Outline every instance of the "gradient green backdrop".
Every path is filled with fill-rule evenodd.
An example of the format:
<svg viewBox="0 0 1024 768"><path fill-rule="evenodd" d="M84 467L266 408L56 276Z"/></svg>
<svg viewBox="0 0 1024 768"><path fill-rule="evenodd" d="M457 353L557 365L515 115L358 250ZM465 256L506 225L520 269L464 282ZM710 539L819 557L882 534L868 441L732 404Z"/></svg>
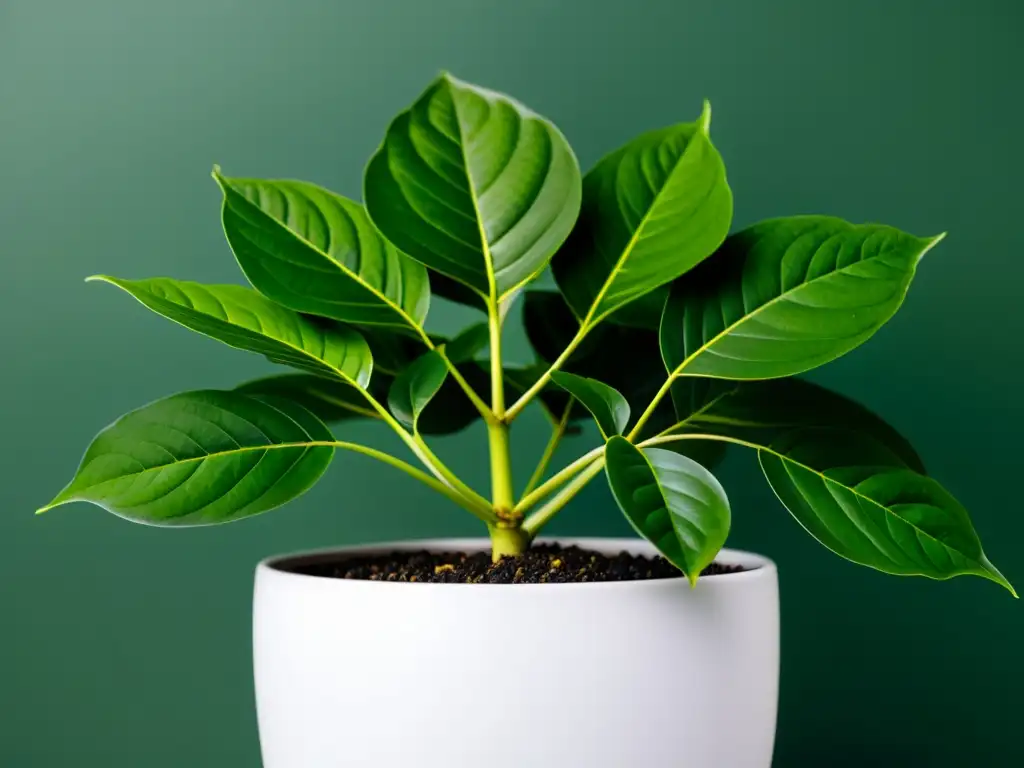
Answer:
<svg viewBox="0 0 1024 768"><path fill-rule="evenodd" d="M1023 588L1020 437L1024 433L1021 196L1021 4L1013 0L701 0L237 0L0 0L0 426L0 765L13 767L250 768L259 764L250 675L250 581L253 563L272 552L388 538L475 532L474 521L404 477L354 455L340 455L326 480L288 509L225 528L167 531L131 525L83 504L34 518L31 511L67 481L92 434L124 411L180 389L230 385L269 369L261 360L201 339L146 312L114 289L80 282L94 272L227 282L241 279L219 229L217 189L207 174L216 161L231 175L304 177L356 197L363 167L389 120L440 69L513 94L561 125L585 166L641 130L695 117L705 96L714 102L714 137L728 164L739 226L772 215L819 212L890 223L922 235L949 229L950 237L926 259L904 310L871 342L816 377L878 410L916 442L931 469L972 511L991 558ZM733 545L762 551L779 561L783 596L783 678L776 766L897 767L1021 766L1024 609L996 586L973 578L943 583L885 577L834 558L805 535L771 497L747 454L736 454L723 469L735 512ZM602 482L595 482L554 526L559 532L621 534L627 531ZM485 483L484 435L478 429L439 446L475 483ZM541 449L543 422L532 412L514 432L523 453ZM449 326L459 314L443 306L436 318ZM492 695L483 682L465 703ZM349 433L359 440L377 432L360 425Z"/></svg>

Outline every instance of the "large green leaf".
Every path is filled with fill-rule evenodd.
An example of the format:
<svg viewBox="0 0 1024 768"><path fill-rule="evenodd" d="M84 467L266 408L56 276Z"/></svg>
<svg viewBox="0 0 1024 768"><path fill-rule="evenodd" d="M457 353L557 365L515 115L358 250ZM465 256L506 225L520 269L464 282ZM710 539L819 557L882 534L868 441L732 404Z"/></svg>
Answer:
<svg viewBox="0 0 1024 768"><path fill-rule="evenodd" d="M624 438L617 436L608 441L605 452L606 474L613 494L620 508L633 527L648 540L671 562L683 571L693 585L705 567L711 563L724 544L729 532L731 517L729 504L725 492L715 477L703 467L687 457L671 451L654 448L639 449Z"/></svg>
<svg viewBox="0 0 1024 768"><path fill-rule="evenodd" d="M190 329L240 349L265 355L270 360L323 376L337 377L363 388L369 383L372 367L372 358L368 345L361 335L352 329L338 325L328 326L314 322L263 297L248 288L231 285L209 285L159 278L132 281L98 275L90 279L104 281L121 288L153 311Z"/></svg>
<svg viewBox="0 0 1024 768"><path fill-rule="evenodd" d="M787 433L804 428L845 429L867 436L885 447L907 467L924 475L924 465L911 444L893 427L865 407L824 387L796 378L742 382L693 377L684 377L674 383L671 394L679 422L665 431L674 434L703 434L740 441L758 447L767 446Z"/></svg>
<svg viewBox="0 0 1024 768"><path fill-rule="evenodd" d="M417 431L419 416L441 389L449 373L441 350L434 350L422 356L396 378L389 392L388 403L391 411L395 417Z"/></svg>
<svg viewBox="0 0 1024 768"><path fill-rule="evenodd" d="M214 177L224 192L223 223L227 238L245 275L256 289L277 303L294 310L358 324L391 326L411 330L421 327L429 308L430 290L426 271L421 264L399 252L377 232L361 205L309 183L223 177L215 170Z"/></svg>
<svg viewBox="0 0 1024 768"><path fill-rule="evenodd" d="M625 319L655 329L667 294L661 287L688 271L714 252L728 233L732 215L732 196L726 180L724 163L708 137L710 113L708 105L698 122L673 126L641 135L599 162L584 178L582 212L570 237L551 263L558 286L576 315L594 323L634 301L642 300Z"/></svg>
<svg viewBox="0 0 1024 768"><path fill-rule="evenodd" d="M552 376L552 380L580 402L593 416L601 432L603 438L607 439L614 435L621 435L630 418L630 407L623 395L613 388L597 380L560 371L556 371Z"/></svg>
<svg viewBox="0 0 1024 768"><path fill-rule="evenodd" d="M397 247L430 268L463 283L490 300L499 301L540 273L569 233L578 213L581 193L578 163L563 135L551 124L511 98L444 76L435 81L411 107L392 122L381 147L367 166L364 195L368 212L379 230Z"/></svg>
<svg viewBox="0 0 1024 768"><path fill-rule="evenodd" d="M332 435L318 419L295 403L275 398L251 396L236 392L202 391L174 395L131 412L101 432L88 448L73 481L41 511L74 501L88 501L129 520L155 525L202 525L232 521L273 509L302 494L318 480L333 457Z"/></svg>
<svg viewBox="0 0 1024 768"><path fill-rule="evenodd" d="M759 452L761 466L774 492L797 520L819 542L846 559L890 574L927 576L938 580L971 573L991 580L1013 592L1013 588L986 557L965 509L934 480L908 469L887 448L860 433L841 430L812 428L789 432Z"/></svg>
<svg viewBox="0 0 1024 768"><path fill-rule="evenodd" d="M853 349L874 334L900 307L921 256L941 238L921 239L882 225L853 225L833 217L803 216L765 221L728 238L716 254L674 286L661 323L661 345L665 364L671 373L732 379L768 379L798 374L826 363Z"/></svg>

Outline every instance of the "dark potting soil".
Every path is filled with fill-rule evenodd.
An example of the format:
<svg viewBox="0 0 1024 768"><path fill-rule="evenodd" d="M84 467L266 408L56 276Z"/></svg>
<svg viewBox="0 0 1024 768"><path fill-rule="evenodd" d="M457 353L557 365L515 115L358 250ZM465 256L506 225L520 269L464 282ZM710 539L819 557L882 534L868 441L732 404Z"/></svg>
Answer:
<svg viewBox="0 0 1024 768"><path fill-rule="evenodd" d="M385 581L443 583L489 583L494 584L600 582L676 578L682 578L682 573L661 556L649 557L622 552L611 556L577 547L545 544L534 546L523 555L503 558L494 564L489 552L471 553L458 552L452 553L421 551L399 552L376 556L327 560L297 565L289 568L292 572L325 577ZM707 575L744 571L741 566L713 563L701 573Z"/></svg>

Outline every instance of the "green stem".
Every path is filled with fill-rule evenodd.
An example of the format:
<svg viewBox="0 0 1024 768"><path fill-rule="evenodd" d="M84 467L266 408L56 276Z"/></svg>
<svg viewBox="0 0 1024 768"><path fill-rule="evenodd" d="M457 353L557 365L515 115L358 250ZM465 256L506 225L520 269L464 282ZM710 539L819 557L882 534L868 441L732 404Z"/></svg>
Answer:
<svg viewBox="0 0 1024 768"><path fill-rule="evenodd" d="M503 556L515 556L523 554L529 547L532 537L520 527L516 526L511 527L498 525L489 528L492 544L492 560L497 563Z"/></svg>
<svg viewBox="0 0 1024 768"><path fill-rule="evenodd" d="M501 323L498 308L493 300L489 304L488 316L490 340L491 384L491 409L494 418L487 423L489 442L492 484L492 505L499 517L511 519L515 502L514 497L508 425L505 421L505 413L503 368L501 348Z"/></svg>
<svg viewBox="0 0 1024 768"><path fill-rule="evenodd" d="M655 395L651 402L641 415L629 434L625 437L632 442L640 433L642 429L664 397L670 390L675 378L672 374L665 382Z"/></svg>
<svg viewBox="0 0 1024 768"><path fill-rule="evenodd" d="M566 348L534 384L510 407L505 415L507 421L513 420L526 406L550 381L551 374L559 370L562 365L566 362L582 341L592 326L584 322Z"/></svg>
<svg viewBox="0 0 1024 768"><path fill-rule="evenodd" d="M551 435L542 455L523 492L524 496L528 495L542 480L559 445L566 431L574 402L573 398L570 398L560 420L553 427Z"/></svg>
<svg viewBox="0 0 1024 768"><path fill-rule="evenodd" d="M531 492L523 496L513 510L521 514L532 507L540 500L564 484L595 460L599 458L604 452L603 444L575 460Z"/></svg>
<svg viewBox="0 0 1024 768"><path fill-rule="evenodd" d="M603 457L590 465L552 499L534 513L526 518L521 529L533 538L543 526L568 503L571 499L601 471L604 466Z"/></svg>

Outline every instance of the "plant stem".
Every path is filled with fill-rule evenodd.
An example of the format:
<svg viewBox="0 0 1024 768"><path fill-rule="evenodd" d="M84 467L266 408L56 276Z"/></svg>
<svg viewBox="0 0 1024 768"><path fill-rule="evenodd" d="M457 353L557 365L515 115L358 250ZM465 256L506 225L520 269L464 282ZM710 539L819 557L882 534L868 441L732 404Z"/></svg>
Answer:
<svg viewBox="0 0 1024 768"><path fill-rule="evenodd" d="M580 327L576 334L565 349L535 383L509 408L505 417L507 421L513 420L526 406L550 381L551 374L559 370L577 348L591 328L585 321Z"/></svg>
<svg viewBox="0 0 1024 768"><path fill-rule="evenodd" d="M602 445L581 456L561 470L533 491L523 496L515 507L515 512L522 513L534 506L537 502L565 483L603 454L604 446Z"/></svg>
<svg viewBox="0 0 1024 768"><path fill-rule="evenodd" d="M379 450L353 443L338 441L321 441L301 444L309 446L328 446L351 451L367 455L402 471L458 504L469 511L477 517L490 525L497 523L497 516L482 497L471 498L404 461Z"/></svg>
<svg viewBox="0 0 1024 768"><path fill-rule="evenodd" d="M676 376L671 374L655 395L630 432L626 437L632 442L640 433L642 429L664 397L670 390Z"/></svg>
<svg viewBox="0 0 1024 768"><path fill-rule="evenodd" d="M524 521L521 529L532 537L584 487L595 476L605 467L603 458L594 462L567 485L553 498Z"/></svg>
<svg viewBox="0 0 1024 768"><path fill-rule="evenodd" d="M487 423L488 430L492 486L492 505L498 517L511 519L514 505L514 498L508 425L505 421L505 413L503 367L501 349L501 323L499 309L492 299L489 306L488 316L490 340L491 382L491 410L495 418Z"/></svg>
<svg viewBox="0 0 1024 768"><path fill-rule="evenodd" d="M533 537L518 526L504 526L499 524L489 528L492 544L492 562L497 562L504 556L515 556L523 554L529 547Z"/></svg>
<svg viewBox="0 0 1024 768"><path fill-rule="evenodd" d="M570 398L561 418L553 427L551 436L538 463L523 492L524 496L529 494L543 478L561 440L565 434L573 406L574 400Z"/></svg>

